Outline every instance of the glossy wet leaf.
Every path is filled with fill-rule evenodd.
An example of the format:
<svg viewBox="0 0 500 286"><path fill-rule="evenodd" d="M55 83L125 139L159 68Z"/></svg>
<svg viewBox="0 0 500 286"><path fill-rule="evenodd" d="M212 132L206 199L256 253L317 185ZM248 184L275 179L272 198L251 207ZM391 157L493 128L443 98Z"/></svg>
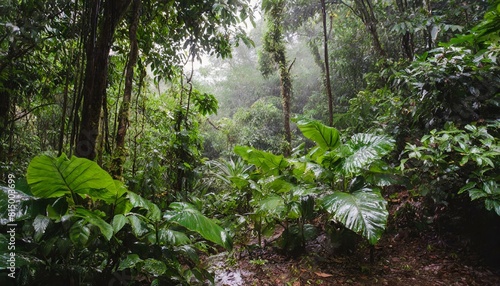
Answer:
<svg viewBox="0 0 500 286"><path fill-rule="evenodd" d="M185 232L178 231L170 229L160 229L159 231L158 229L158 234L159 244L162 245L171 245L176 246L183 245L191 243L191 241ZM150 234L150 240L154 243L156 243L156 235L157 234L154 233Z"/></svg>
<svg viewBox="0 0 500 286"><path fill-rule="evenodd" d="M138 254L129 254L125 259L120 262L118 269L119 271L130 268L134 268L136 264L143 261L139 256Z"/></svg>
<svg viewBox="0 0 500 286"><path fill-rule="evenodd" d="M165 273L167 269L166 265L161 261L159 261L155 259L150 258L145 260L144 259L144 264L142 268L145 272L152 274L154 276L159 276Z"/></svg>
<svg viewBox="0 0 500 286"><path fill-rule="evenodd" d="M149 230L146 224L140 219L138 214L133 214L127 217L127 218L132 228L132 230L136 237L139 237L143 235L149 231Z"/></svg>
<svg viewBox="0 0 500 286"><path fill-rule="evenodd" d="M176 223L192 231L199 233L204 238L228 249L232 249L232 241L224 229L223 229L212 220L205 216L191 205L187 203L179 202L175 202L170 205L171 210L165 216L170 222Z"/></svg>
<svg viewBox="0 0 500 286"><path fill-rule="evenodd" d="M349 229L363 236L372 244L376 244L384 231L387 222L388 212L386 208L387 203L379 193L366 188L350 193L338 192L328 195L323 198L322 205L326 210L336 221L340 222Z"/></svg>
<svg viewBox="0 0 500 286"><path fill-rule="evenodd" d="M345 158L341 167L341 172L353 174L357 173L361 170L366 169L373 163L379 160L390 152L394 146L394 141L388 137L378 135L361 133L353 135L349 141L342 145L340 157Z"/></svg>
<svg viewBox="0 0 500 286"><path fill-rule="evenodd" d="M42 215L37 215L39 216L36 216L32 224L35 231L34 237L35 239L35 241L39 241L45 232L50 222L50 218L47 217Z"/></svg>

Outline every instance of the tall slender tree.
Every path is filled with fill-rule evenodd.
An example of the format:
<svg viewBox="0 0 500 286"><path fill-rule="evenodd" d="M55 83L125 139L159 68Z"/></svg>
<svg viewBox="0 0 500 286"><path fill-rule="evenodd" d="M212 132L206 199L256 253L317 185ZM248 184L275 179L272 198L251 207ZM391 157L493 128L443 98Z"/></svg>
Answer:
<svg viewBox="0 0 500 286"><path fill-rule="evenodd" d="M283 151L286 156L290 155L292 138L291 134L290 119L292 88L292 83L290 70L293 64L288 61L286 54L286 50L283 27L284 18L285 0L263 0L262 6L268 25L267 30L264 36L263 46L264 52L261 57L261 71L265 77L273 71L267 67L270 59L277 67L280 79L281 93L284 122L285 138L287 145Z"/></svg>
<svg viewBox="0 0 500 286"><path fill-rule="evenodd" d="M111 168L111 173L115 179L121 179L123 172L123 164L127 155L125 144L125 138L127 133L127 129L129 125L129 113L133 87L134 69L137 62L139 51L137 37L137 31L140 17L142 0L132 0L130 23L128 34L130 44L130 48L128 56L128 61L126 67L124 92L118 116L118 125L115 140L115 146L113 160Z"/></svg>
<svg viewBox="0 0 500 286"><path fill-rule="evenodd" d="M329 54L328 47L328 40L327 21L327 17L325 0L321 0L321 6L322 24L323 30L324 52L324 70L323 68L325 78L324 82L328 100L329 120L329 125L333 127L333 96L331 87L330 76Z"/></svg>

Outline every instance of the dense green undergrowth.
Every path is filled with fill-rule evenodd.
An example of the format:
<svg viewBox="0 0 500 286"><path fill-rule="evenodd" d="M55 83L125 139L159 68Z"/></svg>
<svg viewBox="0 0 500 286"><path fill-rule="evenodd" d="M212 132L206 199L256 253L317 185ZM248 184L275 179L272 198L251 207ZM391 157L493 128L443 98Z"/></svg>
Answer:
<svg viewBox="0 0 500 286"><path fill-rule="evenodd" d="M27 184L14 189L2 187L0 211L4 217L9 217L15 223L13 240L4 230L0 238L5 249L9 241L15 241L15 250L2 252L2 272L5 276L10 267L7 261L11 253L15 253L14 273L17 285L68 285L74 283L81 285L111 285L123 283L138 285L188 284L194 281L203 282L214 278L201 265L199 253L210 253L215 244L228 249L232 247L231 237L212 220L206 217L192 205L184 202L173 202L167 210L161 210L157 205L135 193L128 191L121 182L115 180L95 163L86 159L66 156L54 157L44 155L33 158L27 170ZM7 230L9 221L3 220L2 229ZM13 194L16 205L8 202Z"/></svg>

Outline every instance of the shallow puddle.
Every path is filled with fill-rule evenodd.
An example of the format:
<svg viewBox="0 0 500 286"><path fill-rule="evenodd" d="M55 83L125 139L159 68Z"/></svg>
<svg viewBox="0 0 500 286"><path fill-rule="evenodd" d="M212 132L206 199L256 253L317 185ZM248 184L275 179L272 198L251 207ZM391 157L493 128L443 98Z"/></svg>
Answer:
<svg viewBox="0 0 500 286"><path fill-rule="evenodd" d="M216 286L240 286L245 285L245 279L253 275L253 273L249 271L241 269L237 267L231 267L226 265L227 251L219 254L209 257L206 262L210 271L213 271L215 277L214 278Z"/></svg>

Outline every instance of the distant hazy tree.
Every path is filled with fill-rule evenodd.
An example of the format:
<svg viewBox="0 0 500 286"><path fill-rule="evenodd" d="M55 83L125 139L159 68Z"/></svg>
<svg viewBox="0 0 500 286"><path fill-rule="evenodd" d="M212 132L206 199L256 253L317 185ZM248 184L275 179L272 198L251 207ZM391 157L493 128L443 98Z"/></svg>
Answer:
<svg viewBox="0 0 500 286"><path fill-rule="evenodd" d="M277 69L280 77L282 102L284 118L285 139L288 144L284 151L284 155L289 155L291 148L290 108L292 92L292 82L290 72L292 65L287 58L284 35L284 18L285 0L264 0L262 3L262 10L264 11L268 26L263 41L263 51L259 59L261 72L264 76L268 76ZM274 63L275 68L271 67L270 63Z"/></svg>

